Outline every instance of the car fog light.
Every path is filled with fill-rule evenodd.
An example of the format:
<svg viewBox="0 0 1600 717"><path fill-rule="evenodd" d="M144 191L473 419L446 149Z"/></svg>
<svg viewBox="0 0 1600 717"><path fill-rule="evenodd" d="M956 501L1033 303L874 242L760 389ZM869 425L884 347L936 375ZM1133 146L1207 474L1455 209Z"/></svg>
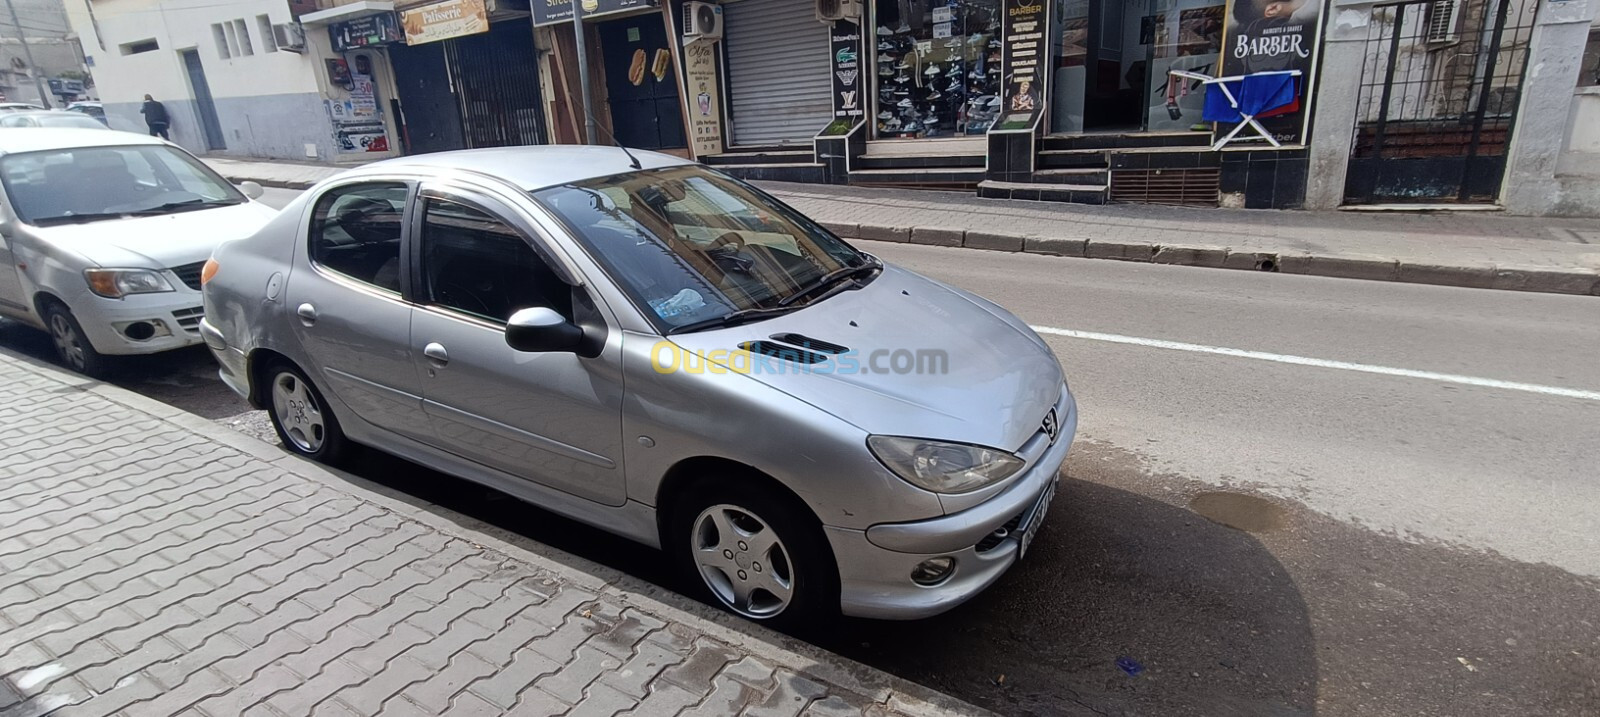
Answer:
<svg viewBox="0 0 1600 717"><path fill-rule="evenodd" d="M924 586L932 586L940 583L949 577L953 570L956 561L953 557L945 556L926 560L918 564L912 571L910 577L914 583Z"/></svg>
<svg viewBox="0 0 1600 717"><path fill-rule="evenodd" d="M142 341L152 338L156 333L155 328L151 323L145 322L135 322L128 325L124 330L124 334L130 339L137 341Z"/></svg>

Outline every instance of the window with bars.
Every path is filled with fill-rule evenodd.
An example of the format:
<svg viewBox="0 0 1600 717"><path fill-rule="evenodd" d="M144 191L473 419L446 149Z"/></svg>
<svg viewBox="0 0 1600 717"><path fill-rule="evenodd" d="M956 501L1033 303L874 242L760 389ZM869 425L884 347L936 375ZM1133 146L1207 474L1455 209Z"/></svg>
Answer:
<svg viewBox="0 0 1600 717"><path fill-rule="evenodd" d="M1426 30L1426 41L1430 43L1448 43L1457 41L1457 26L1461 0L1433 0L1428 7L1428 12Z"/></svg>
<svg viewBox="0 0 1600 717"><path fill-rule="evenodd" d="M213 23L211 26L218 55L221 59L229 59L232 55L224 26L220 23Z"/></svg>

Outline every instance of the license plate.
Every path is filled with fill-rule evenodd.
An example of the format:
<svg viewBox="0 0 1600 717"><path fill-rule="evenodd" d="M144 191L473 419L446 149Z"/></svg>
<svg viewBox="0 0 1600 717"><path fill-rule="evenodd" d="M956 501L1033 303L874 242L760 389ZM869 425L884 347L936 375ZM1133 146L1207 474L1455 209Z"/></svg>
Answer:
<svg viewBox="0 0 1600 717"><path fill-rule="evenodd" d="M1028 525L1025 529L1019 541L1019 548L1018 559L1025 557L1027 551L1039 528L1047 516L1050 505L1058 484L1054 480L1036 505Z"/></svg>

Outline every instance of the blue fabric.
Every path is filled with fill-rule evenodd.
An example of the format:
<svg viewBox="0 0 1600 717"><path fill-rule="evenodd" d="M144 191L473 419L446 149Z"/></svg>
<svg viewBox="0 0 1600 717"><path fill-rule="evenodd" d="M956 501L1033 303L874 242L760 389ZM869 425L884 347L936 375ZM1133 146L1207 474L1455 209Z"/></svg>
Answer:
<svg viewBox="0 0 1600 717"><path fill-rule="evenodd" d="M1259 115L1284 106L1292 104L1297 101L1295 76L1285 73L1283 74L1258 74L1246 76L1242 82L1243 86L1239 99L1241 113L1249 115Z"/></svg>
<svg viewBox="0 0 1600 717"><path fill-rule="evenodd" d="M1242 80L1224 83L1207 83L1202 114L1202 120L1210 122L1225 122L1232 123L1241 121L1242 117L1238 109L1234 108L1220 85L1226 84L1235 97L1238 97L1241 90Z"/></svg>
<svg viewBox="0 0 1600 717"><path fill-rule="evenodd" d="M1295 103L1298 98L1295 76L1288 74L1258 74L1245 76L1242 80L1208 84L1202 116L1203 120L1211 122L1240 122L1244 115L1258 115ZM1234 108L1219 85L1225 85L1239 101L1239 108Z"/></svg>

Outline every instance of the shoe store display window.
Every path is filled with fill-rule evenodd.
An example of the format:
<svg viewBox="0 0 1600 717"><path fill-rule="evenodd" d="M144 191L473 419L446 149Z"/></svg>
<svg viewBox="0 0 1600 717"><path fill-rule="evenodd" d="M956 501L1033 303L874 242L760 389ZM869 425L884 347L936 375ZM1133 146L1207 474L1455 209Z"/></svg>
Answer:
<svg viewBox="0 0 1600 717"><path fill-rule="evenodd" d="M875 30L871 46L875 59L877 137L882 139L952 137L984 134L999 114L1002 52L1000 0L874 0L871 23Z"/></svg>

